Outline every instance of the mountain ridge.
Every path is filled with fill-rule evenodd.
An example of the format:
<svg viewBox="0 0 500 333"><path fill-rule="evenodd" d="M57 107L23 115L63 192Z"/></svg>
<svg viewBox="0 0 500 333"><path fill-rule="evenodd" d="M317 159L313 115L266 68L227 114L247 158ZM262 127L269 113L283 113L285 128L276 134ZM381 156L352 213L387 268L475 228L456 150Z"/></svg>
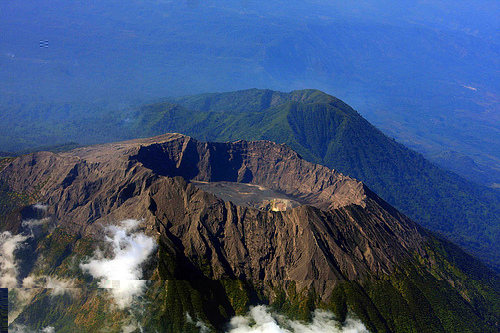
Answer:
<svg viewBox="0 0 500 333"><path fill-rule="evenodd" d="M498 217L500 213L500 194L493 190L469 182L450 172L441 169L426 160L419 154L390 139L369 123L348 105L333 97L316 90L294 91L288 94L266 90L252 89L229 93L204 94L168 100L165 104L153 104L137 111L132 131L146 136L163 131L180 131L202 140L221 141L231 141L240 139L255 140L264 139L280 143L286 143L308 161L322 164L363 181L379 195L424 226L453 240L492 266L498 268L500 248L498 248ZM266 108L274 100L275 105ZM167 109L168 115L162 111Z"/></svg>
<svg viewBox="0 0 500 333"><path fill-rule="evenodd" d="M281 143L286 143L307 160L333 168L363 181L379 195L419 223L451 239L498 270L500 259L498 217L500 213L500 196L498 192L466 181L427 162L422 155L412 151L384 135L365 120L354 110L341 101L317 90L307 90L284 93L267 90L252 89L235 92L207 94L171 99L166 102L147 105L132 111L120 111L89 125L93 129L85 132L93 136L97 133L106 133L104 141L113 141L137 137L147 137L168 132L181 132L206 141L235 141L243 138L249 140L265 139ZM82 113L93 114L82 109ZM75 124L68 124L70 130ZM61 147L67 149L72 145Z"/></svg>

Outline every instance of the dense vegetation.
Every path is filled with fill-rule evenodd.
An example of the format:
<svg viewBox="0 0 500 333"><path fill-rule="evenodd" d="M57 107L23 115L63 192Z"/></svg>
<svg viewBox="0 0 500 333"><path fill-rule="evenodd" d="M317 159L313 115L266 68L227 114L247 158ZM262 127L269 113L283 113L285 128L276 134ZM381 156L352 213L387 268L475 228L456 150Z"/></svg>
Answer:
<svg viewBox="0 0 500 333"><path fill-rule="evenodd" d="M54 270L60 276L73 277L77 287L84 287L58 295L52 295L49 289L35 290L34 300L23 310L17 322L39 330L51 325L59 332L87 332L105 327L112 332L121 332L127 319L134 318L147 331L157 329L167 332L195 332L223 331L231 318L236 315L245 315L251 305L268 304L271 309L292 319L307 321L311 319L312 311L318 307L333 312L339 321L344 321L348 315L361 319L370 332L430 332L497 332L500 318L500 278L454 245L430 236L426 248L428 257L424 258L416 255L391 275L370 276L358 281L336 281L328 300L320 300L315 289L322 281L312 282L305 287L300 287L293 281L208 280L202 273L202 267L193 268L193 279L184 280L182 261L168 252L161 246L158 254L159 270L152 276L142 300L131 309L120 310L113 306L105 290L96 288L96 281L91 282L86 275L78 272L74 263L90 253L92 246L88 239L69 237L57 228L50 236L41 235L36 252L45 255L52 264L48 270L37 269L40 274ZM65 244L70 245L74 252L64 256ZM12 306L16 306L15 300L16 296L14 292L11 296ZM200 322L206 328L201 331ZM187 320L187 313L193 320Z"/></svg>

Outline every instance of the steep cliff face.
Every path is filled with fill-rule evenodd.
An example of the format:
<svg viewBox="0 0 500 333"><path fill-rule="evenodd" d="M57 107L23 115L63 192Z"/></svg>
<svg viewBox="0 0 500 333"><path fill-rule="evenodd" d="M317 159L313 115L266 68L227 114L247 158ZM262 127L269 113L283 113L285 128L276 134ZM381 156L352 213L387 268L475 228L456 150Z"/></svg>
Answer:
<svg viewBox="0 0 500 333"><path fill-rule="evenodd" d="M140 278L156 281L148 290L150 312L142 322L174 331L186 328L185 313L195 312L217 329L233 314L243 311L254 302L269 302L285 309L308 309L315 306L331 307L341 319L345 319L347 309L354 311L372 331L396 331L399 326L424 327L414 319L405 319L403 325L379 298L381 290L374 281L386 281L402 301L402 308L415 318L413 293L403 288L405 281L415 283L422 278L410 277L412 271L429 279L419 290L429 305L424 307L439 319L432 309L440 304L425 287L445 278L451 282L440 287L450 293L449 299L458 304L483 328L500 314L483 309L500 302L498 290L489 285L498 278L487 272L478 279L485 287L463 285L468 273L461 268L439 268L450 259L437 259L437 251L430 244L439 241L382 200L360 182L322 166L307 162L286 146L267 142L204 143L179 134L167 134L158 137L83 148L60 154L42 152L19 157L6 166L0 173L0 180L9 193L23 194L31 204L42 203L43 218L51 222L31 240L36 259L20 271L18 281L37 274L77 278L75 284L80 287L89 283L89 269L74 264L91 256L96 244L110 243L105 253L122 251L125 246L114 231L114 243L105 235L110 226L131 219L139 221L139 230L158 244L157 250L142 267ZM5 220L2 227L15 233L26 231L29 214L36 210L35 206L28 206L7 217L18 216L9 223ZM82 321L75 306L52 321L56 323L65 322L78 323L88 328L100 321L90 315L89 322ZM36 327L29 315L39 309L46 296L37 295L18 316L17 322ZM274 211L264 208L275 199L295 202ZM99 308L98 293L86 293L88 307ZM440 324L432 326L437 331L448 331ZM197 283L206 280L206 290ZM141 244L136 237L129 241ZM182 279L184 284L171 282Z"/></svg>
<svg viewBox="0 0 500 333"><path fill-rule="evenodd" d="M363 205L364 192L361 183L325 167L307 162L302 159L293 151L285 145L278 145L268 141L249 142L239 141L232 143L202 143L187 137L176 139L139 148L137 155L129 157L153 171L157 174L171 177L180 176L187 180L214 182L222 181L231 182L240 182L265 186L271 189L300 199L306 203L326 210L343 206L353 203Z"/></svg>

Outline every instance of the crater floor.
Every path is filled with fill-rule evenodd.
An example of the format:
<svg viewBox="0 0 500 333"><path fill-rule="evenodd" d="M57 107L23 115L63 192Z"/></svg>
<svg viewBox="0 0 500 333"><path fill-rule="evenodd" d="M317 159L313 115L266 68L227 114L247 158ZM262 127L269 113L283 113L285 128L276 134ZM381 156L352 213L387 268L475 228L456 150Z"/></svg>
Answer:
<svg viewBox="0 0 500 333"><path fill-rule="evenodd" d="M296 198L283 194L262 186L258 185L244 183L230 182L215 182L191 181L191 183L200 189L216 196L225 201L229 201L239 206L252 207L268 211L285 211L306 203Z"/></svg>

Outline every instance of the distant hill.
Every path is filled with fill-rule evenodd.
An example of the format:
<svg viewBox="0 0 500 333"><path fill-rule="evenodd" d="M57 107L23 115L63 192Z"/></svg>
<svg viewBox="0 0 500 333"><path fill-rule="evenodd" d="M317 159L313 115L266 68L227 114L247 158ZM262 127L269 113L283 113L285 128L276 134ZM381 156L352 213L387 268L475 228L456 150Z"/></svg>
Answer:
<svg viewBox="0 0 500 333"><path fill-rule="evenodd" d="M500 195L495 191L472 183L427 161L424 157L387 137L341 100L316 90L306 90L284 93L265 90L252 89L243 91L215 94L205 94L172 99L162 103L147 105L137 111L130 130L137 135L149 136L166 132L178 132L187 134L199 139L215 141L253 140L264 139L287 144L307 160L322 164L363 181L383 198L422 225L451 239L493 267L500 268Z"/></svg>
<svg viewBox="0 0 500 333"><path fill-rule="evenodd" d="M483 164L477 164L470 156L451 150L446 150L434 155L429 156L430 160L436 164L448 170L455 172L465 178L476 182L480 184L484 184L491 188L500 188L500 184L498 181L500 178L500 170L493 165Z"/></svg>
<svg viewBox="0 0 500 333"><path fill-rule="evenodd" d="M0 151L0 158L2 158L14 156L17 154L13 153Z"/></svg>

